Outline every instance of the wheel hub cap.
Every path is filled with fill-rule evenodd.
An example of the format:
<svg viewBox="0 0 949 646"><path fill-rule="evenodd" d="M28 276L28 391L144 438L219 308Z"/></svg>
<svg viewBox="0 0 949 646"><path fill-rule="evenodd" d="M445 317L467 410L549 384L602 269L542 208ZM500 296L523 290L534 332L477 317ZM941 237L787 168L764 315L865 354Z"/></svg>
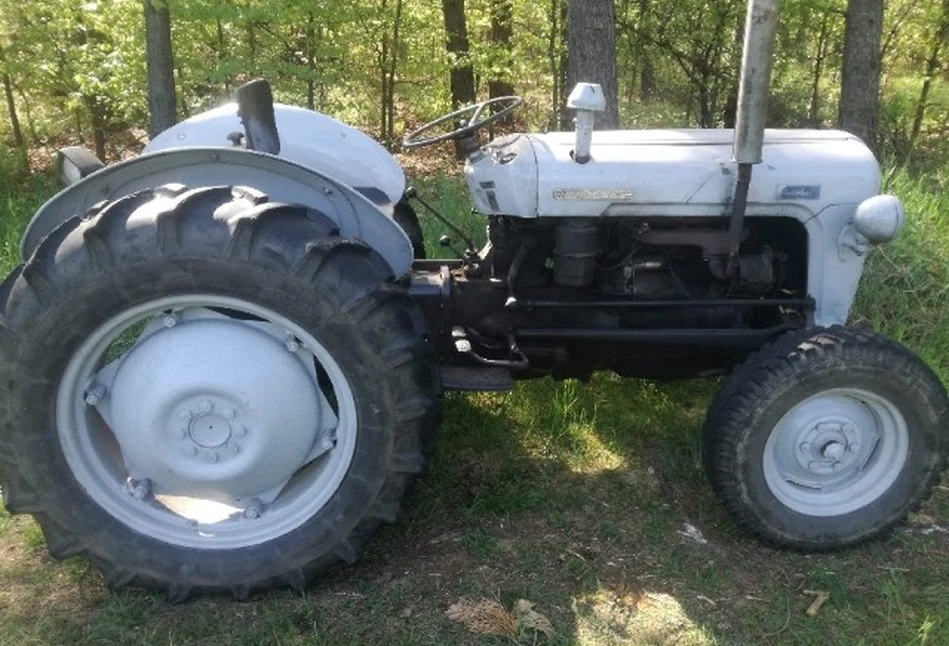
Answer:
<svg viewBox="0 0 949 646"><path fill-rule="evenodd" d="M309 365L274 335L246 323L224 319L196 319L154 332L135 345L119 364L107 400L103 404L131 475L151 480L156 494L199 496L232 504L253 497L272 499L295 471L314 456L321 434L320 421L323 398L315 383L311 355Z"/></svg>
<svg viewBox="0 0 949 646"><path fill-rule="evenodd" d="M833 516L842 515L866 506L884 494L898 477L908 455L908 433L905 420L900 412L889 400L870 392L854 388L840 388L822 392L795 405L778 421L768 438L762 464L766 482L777 499L794 511L811 516Z"/></svg>

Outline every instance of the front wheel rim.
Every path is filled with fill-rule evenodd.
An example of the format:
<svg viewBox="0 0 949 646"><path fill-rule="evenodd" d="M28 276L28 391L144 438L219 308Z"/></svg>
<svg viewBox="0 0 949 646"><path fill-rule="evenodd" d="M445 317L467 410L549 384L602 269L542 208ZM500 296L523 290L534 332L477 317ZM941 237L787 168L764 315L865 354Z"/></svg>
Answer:
<svg viewBox="0 0 949 646"><path fill-rule="evenodd" d="M898 408L888 399L878 394L856 388L839 388L821 392L798 403L785 413L773 428L766 443L762 463L765 480L772 494L785 506L804 515L822 517L840 516L863 508L882 497L898 479L908 459L910 446L907 422Z"/></svg>
<svg viewBox="0 0 949 646"><path fill-rule="evenodd" d="M355 454L358 426L355 400L349 381L333 355L307 329L267 307L232 297L200 294L174 296L151 301L125 310L99 326L73 354L60 381L56 402L57 434L72 474L93 501L126 527L164 543L192 548L229 549L247 547L273 540L297 529L327 505L343 482ZM179 496L152 495L151 488L161 489L152 480L131 472L122 441L105 420L110 416L100 414L104 393L98 381L111 359L107 356L130 330L145 328L132 347L122 352L120 362L144 348L148 329L174 325L173 316L187 321L190 312L224 312L237 328L253 328L286 338L282 352L300 354L302 363L313 362L313 385L320 402L300 410L324 410L312 423L314 444L298 468L285 467L285 483L258 496L247 496L237 507L212 498L191 498L182 503ZM212 453L229 457L230 443L210 427L208 421L232 417L233 409L214 407L221 399L198 397L192 409L196 420L181 420L188 432L168 430L198 444L197 457ZM259 476L267 461L265 455L250 470ZM177 456L166 461L174 469L182 457ZM225 468L226 464L210 463L205 468ZM327 402L332 400L332 412L327 412ZM157 343L159 331L148 343ZM235 435L242 432L235 423Z"/></svg>

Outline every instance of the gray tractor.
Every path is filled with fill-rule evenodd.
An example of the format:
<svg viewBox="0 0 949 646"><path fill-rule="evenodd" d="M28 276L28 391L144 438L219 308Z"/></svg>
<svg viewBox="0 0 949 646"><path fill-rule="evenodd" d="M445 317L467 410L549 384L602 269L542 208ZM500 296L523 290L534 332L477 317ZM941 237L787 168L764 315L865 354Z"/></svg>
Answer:
<svg viewBox="0 0 949 646"><path fill-rule="evenodd" d="M398 519L404 496L431 454L443 389L505 390L523 377L585 378L597 370L661 379L727 374L706 418L703 453L709 480L738 524L766 543L802 550L826 550L860 543L893 527L928 496L945 463L949 402L940 380L915 355L891 340L845 326L867 252L897 236L905 216L897 198L880 194L878 161L856 137L837 131L764 131L776 16L775 0L751 1L736 130L592 131L596 113L605 106L598 85L580 84L569 98L576 115L576 132L508 135L480 146L477 130L518 108L518 97L487 101L436 120L406 137L407 148L453 139L468 151L464 174L489 236L481 249L470 242L450 260L425 260L414 204L445 220L409 189L396 159L364 134L324 115L274 103L267 83L255 82L239 90L236 103L189 119L156 138L139 157L106 168L87 152L70 148L60 155L69 185L36 213L22 240L22 262L0 286L0 480L7 510L36 516L53 557L84 555L101 569L109 587L155 587L180 600L191 593L228 592L239 598L277 586L304 590L315 575L336 562L353 563L376 526Z"/></svg>

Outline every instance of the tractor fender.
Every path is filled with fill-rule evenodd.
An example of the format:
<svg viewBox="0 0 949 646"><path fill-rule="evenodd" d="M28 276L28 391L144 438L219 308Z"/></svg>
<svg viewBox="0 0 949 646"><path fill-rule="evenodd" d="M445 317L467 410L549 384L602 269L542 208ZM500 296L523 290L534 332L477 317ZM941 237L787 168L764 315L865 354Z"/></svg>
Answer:
<svg viewBox="0 0 949 646"><path fill-rule="evenodd" d="M359 190L369 186L386 194L392 204L399 203L405 188L404 173L396 160L384 147L360 130L320 113L289 105L274 104L275 120L280 139L280 157L334 177L340 181ZM175 125L154 138L144 149L145 154L181 147L234 147L229 137L244 131L235 104L231 103L194 116Z"/></svg>
<svg viewBox="0 0 949 646"><path fill-rule="evenodd" d="M141 190L171 183L183 184L191 188L226 185L247 186L266 193L274 201L303 204L319 211L335 222L341 235L361 240L378 252L388 263L395 276L400 277L408 271L413 259L412 245L404 231L383 209L351 186L324 173L283 158L238 148L179 148L147 154L107 167L64 189L40 208L27 226L20 248L22 259L28 259L41 241L61 224L75 215L81 215L102 201L112 201Z"/></svg>

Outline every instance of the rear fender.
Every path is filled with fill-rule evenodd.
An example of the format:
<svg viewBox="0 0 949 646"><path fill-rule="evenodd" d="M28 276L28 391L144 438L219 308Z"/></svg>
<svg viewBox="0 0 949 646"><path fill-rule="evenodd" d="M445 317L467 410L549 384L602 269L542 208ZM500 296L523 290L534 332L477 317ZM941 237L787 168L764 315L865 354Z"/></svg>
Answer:
<svg viewBox="0 0 949 646"><path fill-rule="evenodd" d="M42 206L29 223L21 243L21 256L28 259L43 238L74 215L81 215L94 205L104 200L112 201L138 191L170 183L179 183L192 187L230 185L248 186L268 194L275 201L304 204L323 213L339 226L341 235L360 239L374 249L387 261L395 276L402 276L410 268L413 258L411 242L402 229L378 206L348 185L323 173L285 159L262 153L235 148L188 148L155 152L107 167L66 188Z"/></svg>

